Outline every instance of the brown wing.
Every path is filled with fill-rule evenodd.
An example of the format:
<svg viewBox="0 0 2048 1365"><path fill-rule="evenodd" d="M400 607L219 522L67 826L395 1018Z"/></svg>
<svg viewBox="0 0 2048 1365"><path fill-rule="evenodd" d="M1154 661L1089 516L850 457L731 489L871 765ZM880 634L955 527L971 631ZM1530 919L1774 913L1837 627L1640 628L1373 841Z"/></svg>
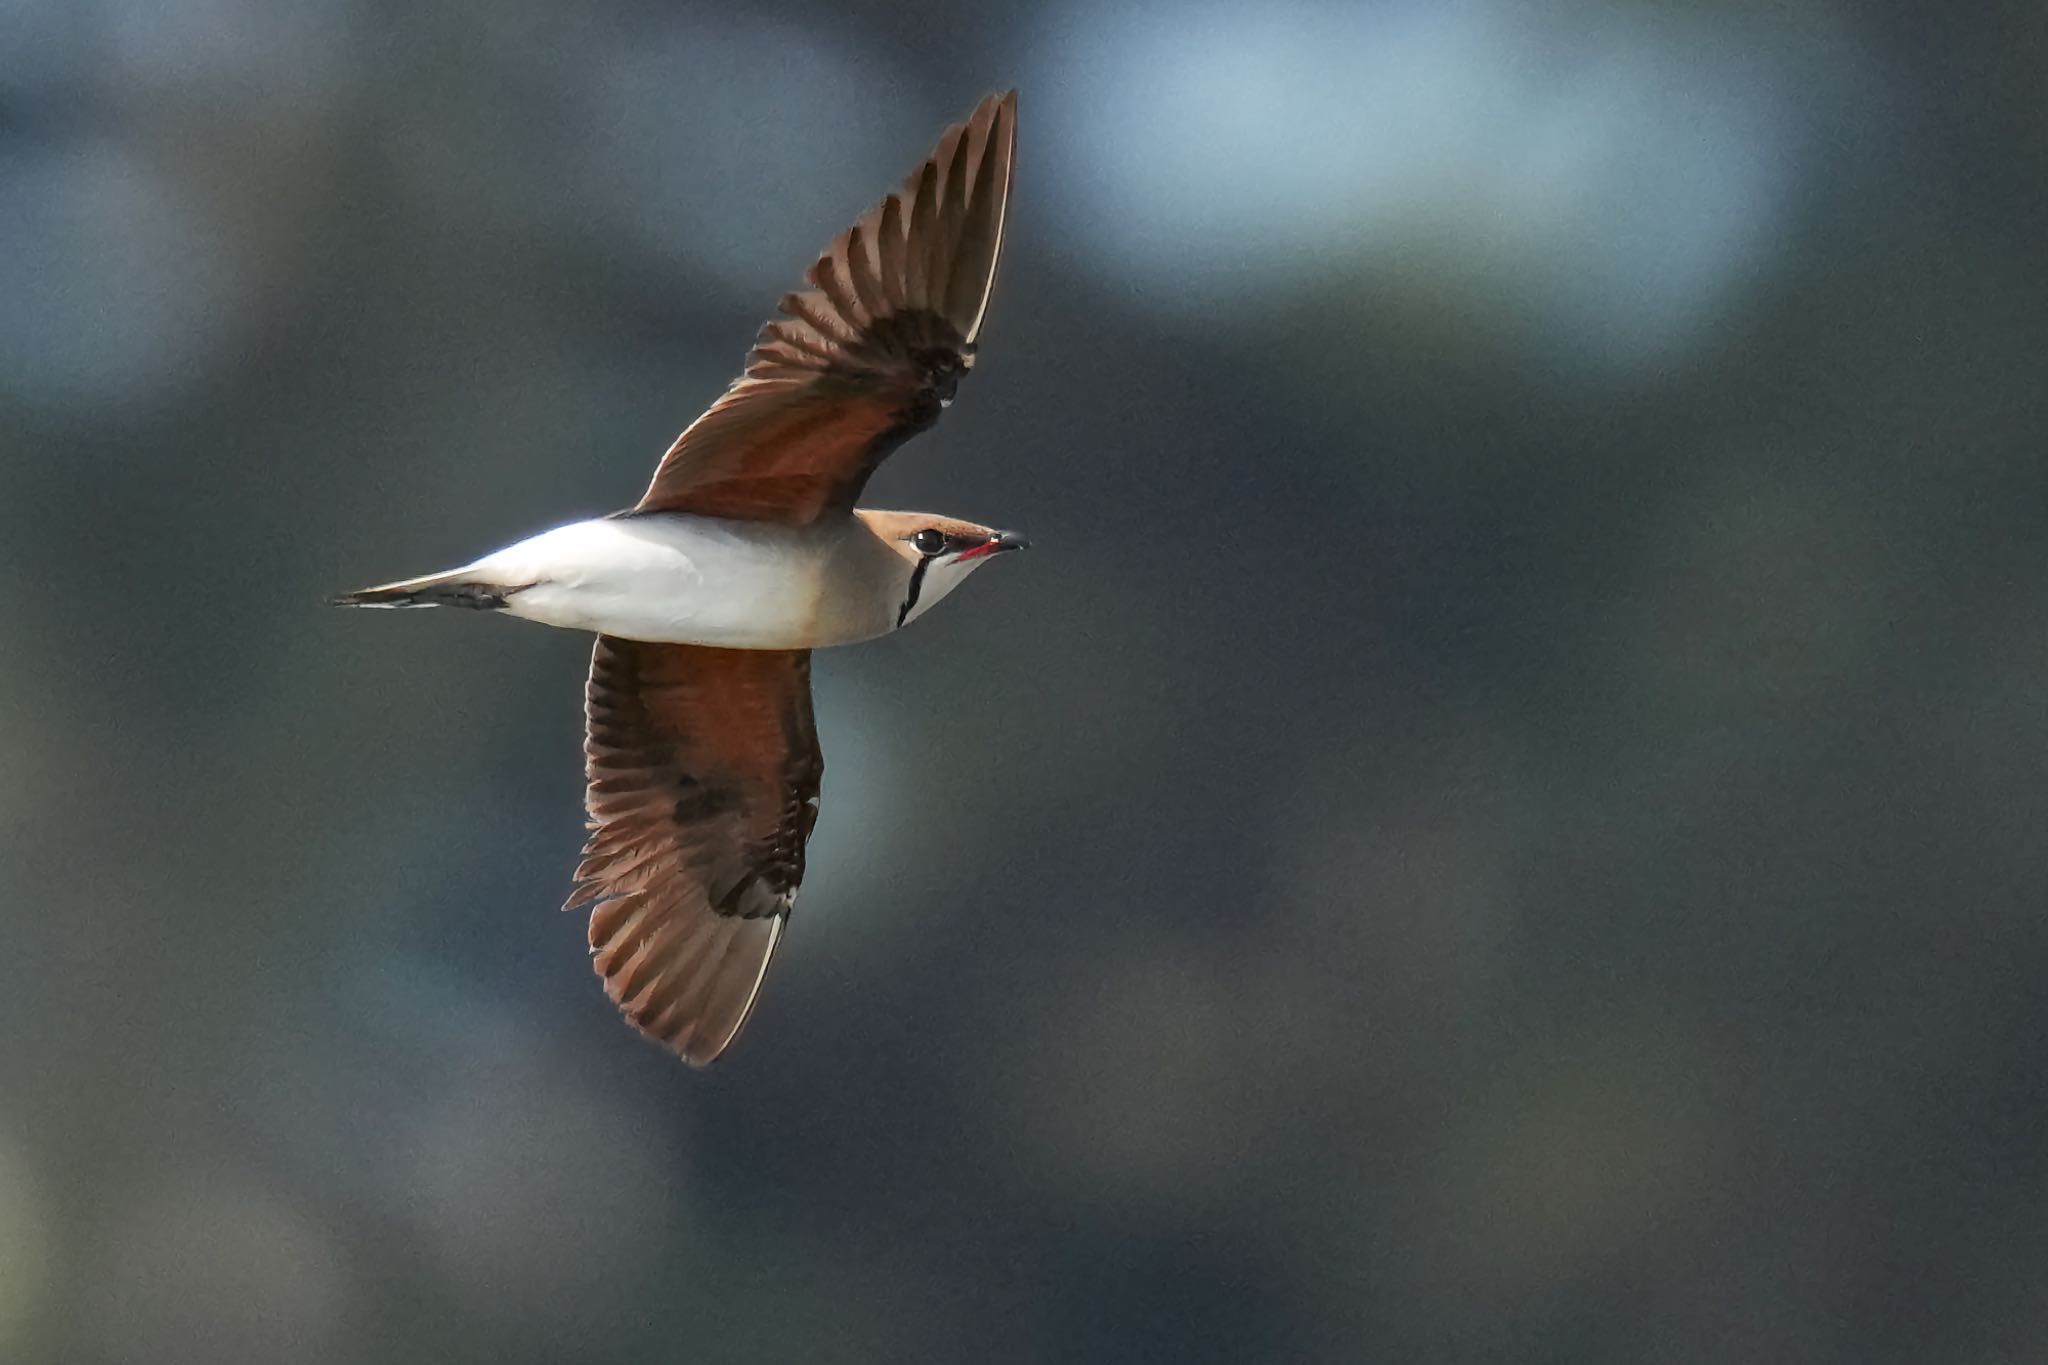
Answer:
<svg viewBox="0 0 2048 1365"><path fill-rule="evenodd" d="M606 991L635 1025L694 1065L706 1065L731 1043L751 1011L803 875L804 847L814 822L822 765L811 709L808 651L739 651L598 636L586 693L586 804L592 829L566 909L592 902L588 939Z"/></svg>
<svg viewBox="0 0 2048 1365"><path fill-rule="evenodd" d="M949 128L923 167L831 244L806 276L813 288L785 296L780 306L786 317L766 324L749 356L744 374L669 449L637 508L802 524L832 508L850 508L875 467L900 444L933 423L973 361L1000 254L1014 161L1015 93L984 98L967 121Z"/></svg>

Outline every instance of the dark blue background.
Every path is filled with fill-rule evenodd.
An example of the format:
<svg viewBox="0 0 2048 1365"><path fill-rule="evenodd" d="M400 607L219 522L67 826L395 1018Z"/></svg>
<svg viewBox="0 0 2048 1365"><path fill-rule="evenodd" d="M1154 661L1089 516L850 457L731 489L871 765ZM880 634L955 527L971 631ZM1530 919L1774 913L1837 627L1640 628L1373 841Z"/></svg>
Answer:
<svg viewBox="0 0 2048 1365"><path fill-rule="evenodd" d="M0 8L0 1356L21 1361L2005 1361L2048 1355L2048 1221L2042 1218L2048 777L2043 361L2048 361L2048 21L2039 10L1788 3L793 5L21 0ZM619 1025L559 904L580 842L580 637L472 615L327 613L323 593L451 564L550 523L630 503L673 433L719 392L778 293L980 93L1022 87L1018 209L980 368L944 423L885 469L870 498L1025 529L1036 541L899 637L817 660L826 795L803 900L757 1019L726 1062L693 1075Z"/></svg>

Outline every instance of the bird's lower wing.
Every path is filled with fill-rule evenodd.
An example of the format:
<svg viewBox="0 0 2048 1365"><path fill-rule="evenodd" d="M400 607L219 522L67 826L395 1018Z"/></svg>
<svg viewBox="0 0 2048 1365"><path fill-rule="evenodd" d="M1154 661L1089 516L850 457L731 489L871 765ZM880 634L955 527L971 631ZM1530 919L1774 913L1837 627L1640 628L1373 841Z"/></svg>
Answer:
<svg viewBox="0 0 2048 1365"><path fill-rule="evenodd" d="M586 803L591 829L568 908L590 904L589 939L596 971L630 1022L695 1066L707 1064L728 1047L751 1013L802 878L804 847L815 819L822 768L811 707L808 651L733 650L600 637L596 641L586 693Z"/></svg>

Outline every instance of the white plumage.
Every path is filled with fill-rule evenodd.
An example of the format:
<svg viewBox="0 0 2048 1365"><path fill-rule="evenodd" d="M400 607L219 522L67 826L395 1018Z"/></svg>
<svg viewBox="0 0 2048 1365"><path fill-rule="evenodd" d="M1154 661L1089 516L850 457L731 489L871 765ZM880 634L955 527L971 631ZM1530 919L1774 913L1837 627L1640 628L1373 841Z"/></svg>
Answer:
<svg viewBox="0 0 2048 1365"><path fill-rule="evenodd" d="M498 550L450 576L507 586L506 612L544 624L647 641L765 649L804 648L855 642L888 632L907 571L900 557L848 526L802 528L674 513L574 522Z"/></svg>

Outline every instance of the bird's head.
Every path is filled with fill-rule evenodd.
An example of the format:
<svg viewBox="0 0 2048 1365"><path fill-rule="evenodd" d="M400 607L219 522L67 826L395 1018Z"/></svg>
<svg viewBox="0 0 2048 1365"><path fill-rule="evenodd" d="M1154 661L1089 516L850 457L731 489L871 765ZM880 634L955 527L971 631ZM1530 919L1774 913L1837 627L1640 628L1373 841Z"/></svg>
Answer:
<svg viewBox="0 0 2048 1365"><path fill-rule="evenodd" d="M897 625L904 626L928 610L976 569L1002 553L1027 548L1028 542L1022 535L951 518L922 513L890 512L861 509L858 513L873 534L904 560L904 595L898 609Z"/></svg>

